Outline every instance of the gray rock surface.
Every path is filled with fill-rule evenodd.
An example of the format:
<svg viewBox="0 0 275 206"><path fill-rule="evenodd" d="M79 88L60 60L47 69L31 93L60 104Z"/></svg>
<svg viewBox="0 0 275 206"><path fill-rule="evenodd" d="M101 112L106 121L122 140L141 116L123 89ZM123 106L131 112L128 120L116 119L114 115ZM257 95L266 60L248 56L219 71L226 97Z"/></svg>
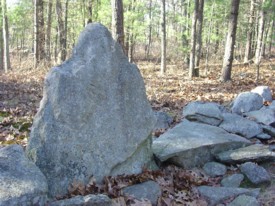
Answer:
<svg viewBox="0 0 275 206"><path fill-rule="evenodd" d="M47 200L48 187L45 176L42 173L35 165L35 164L26 158L22 147L18 145L11 145L0 149L0 206L13 206L17 205L24 206L29 206L34 205L43 206Z"/></svg>
<svg viewBox="0 0 275 206"><path fill-rule="evenodd" d="M273 100L271 104L270 103L269 108L275 110L275 100Z"/></svg>
<svg viewBox="0 0 275 206"><path fill-rule="evenodd" d="M223 122L218 126L220 127L227 131L231 133L237 134L243 136L247 138L251 138L256 136L257 135L262 133L263 131L261 126L253 121L246 119L240 116L240 115L228 113L223 113Z"/></svg>
<svg viewBox="0 0 275 206"><path fill-rule="evenodd" d="M163 112L158 111L154 113L156 118L156 123L154 127L154 130L163 129L168 129L172 123L173 122L173 118L166 113L164 112Z"/></svg>
<svg viewBox="0 0 275 206"><path fill-rule="evenodd" d="M187 119L191 121L196 121L216 126L220 124L222 121L222 113L220 109L221 106L215 103L202 102L196 101L198 102L192 102L185 106L183 110L183 116Z"/></svg>
<svg viewBox="0 0 275 206"><path fill-rule="evenodd" d="M225 165L215 162L210 162L206 163L203 167L203 169L206 173L207 174L211 177L215 177L225 175L225 174L227 170Z"/></svg>
<svg viewBox="0 0 275 206"><path fill-rule="evenodd" d="M113 40L108 29L98 23L88 24L80 36L77 44L73 51L72 57L61 65L52 69L45 79L44 92L39 110L34 120L33 126L26 152L45 175L48 181L50 196L66 194L69 185L75 179L86 184L92 174L98 182L102 181L104 176L126 173L140 173L142 169L152 158L151 141L150 134L155 124L155 117L146 96L144 82L136 65L128 63L128 58L124 55L120 45Z"/></svg>
<svg viewBox="0 0 275 206"><path fill-rule="evenodd" d="M231 203L227 204L227 206L260 206L260 204L255 197L250 196L246 195L241 195L239 196L232 201Z"/></svg>
<svg viewBox="0 0 275 206"><path fill-rule="evenodd" d="M162 162L168 160L172 162L185 168L190 168L198 166L203 166L207 162L213 160L213 154L221 152L227 150L239 148L243 146L252 144L247 140L237 135L227 133L226 131L220 128L210 125L193 122L187 120L183 120L180 124L169 130L154 141L153 142L153 151L157 158Z"/></svg>
<svg viewBox="0 0 275 206"><path fill-rule="evenodd" d="M262 167L254 163L250 162L243 163L245 164L240 165L240 169L243 174L254 184L256 185L263 184L268 184L271 182L271 178L267 171Z"/></svg>
<svg viewBox="0 0 275 206"><path fill-rule="evenodd" d="M275 128L271 126L265 125L261 125L261 127L262 127L264 132L274 137L275 137Z"/></svg>
<svg viewBox="0 0 275 206"><path fill-rule="evenodd" d="M242 92L244 93L240 93L233 102L233 104L231 109L233 113L241 114L244 113L260 109L263 105L263 98L258 94L250 92Z"/></svg>
<svg viewBox="0 0 275 206"><path fill-rule="evenodd" d="M228 176L222 179L221 184L224 187L239 187L244 178L244 175L242 174L234 174L229 176Z"/></svg>
<svg viewBox="0 0 275 206"><path fill-rule="evenodd" d="M245 114L247 116L250 118L254 119L258 122L267 125L271 125L275 123L275 110L271 109L267 107L264 107L259 110L255 111L252 111Z"/></svg>
<svg viewBox="0 0 275 206"><path fill-rule="evenodd" d="M208 201L209 205L209 206L213 206L221 203L225 200L230 198L238 196L244 194L251 196L257 197L259 194L260 189L248 189L240 188L220 187L216 187L204 186L200 186L199 188L198 186L199 193Z"/></svg>
<svg viewBox="0 0 275 206"><path fill-rule="evenodd" d="M260 144L257 144L242 148L241 148L234 150L222 152L218 154L216 154L216 158L221 162L225 163L234 164L241 163L249 161L261 162L264 161L271 161L275 160L275 152L272 152L269 148L269 146L264 145Z"/></svg>
<svg viewBox="0 0 275 206"><path fill-rule="evenodd" d="M263 101L267 101L271 102L272 100L272 93L269 87L267 86L257 86L257 87L251 90L251 92L259 94L263 99Z"/></svg>
<svg viewBox="0 0 275 206"><path fill-rule="evenodd" d="M272 138L269 134L265 133L260 133L262 134L258 134L255 138L262 140L267 140Z"/></svg>
<svg viewBox="0 0 275 206"><path fill-rule="evenodd" d="M112 206L112 202L110 198L108 196L100 194L98 195L94 195L90 194L92 195L82 196L76 196L69 199L67 199L56 201L49 203L48 202L48 206Z"/></svg>
<svg viewBox="0 0 275 206"><path fill-rule="evenodd" d="M158 198L161 196L161 191L160 187L156 182L152 181L148 181L143 183L127 187L122 190L124 194L131 196L139 200L144 199L148 199L154 205L158 204L157 203Z"/></svg>

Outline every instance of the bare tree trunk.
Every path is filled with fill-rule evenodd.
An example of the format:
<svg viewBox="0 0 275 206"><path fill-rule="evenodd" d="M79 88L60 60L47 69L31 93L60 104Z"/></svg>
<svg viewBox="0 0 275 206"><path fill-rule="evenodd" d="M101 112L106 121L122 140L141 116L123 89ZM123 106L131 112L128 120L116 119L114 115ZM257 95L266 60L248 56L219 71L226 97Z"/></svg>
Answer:
<svg viewBox="0 0 275 206"><path fill-rule="evenodd" d="M225 49L223 64L221 80L224 82L231 80L232 60L233 62L234 48L236 35L237 25L238 13L240 0L232 0L231 7L231 13L229 21L227 38L226 42Z"/></svg>
<svg viewBox="0 0 275 206"><path fill-rule="evenodd" d="M9 37L8 22L7 13L6 0L2 0L2 10L3 28L3 33L4 51L4 68L5 72L9 72L7 71L11 68L10 64L9 47Z"/></svg>
<svg viewBox="0 0 275 206"><path fill-rule="evenodd" d="M47 17L47 23L46 40L46 56L48 61L52 60L51 59L51 28L52 24L51 26L52 20L52 0L48 0Z"/></svg>
<svg viewBox="0 0 275 206"><path fill-rule="evenodd" d="M3 36L3 21L0 21L0 29L1 27L0 32L0 70L4 70L4 63L3 59L4 49L3 45L4 47ZM0 0L0 13L1 15L3 11L2 10L2 3Z"/></svg>
<svg viewBox="0 0 275 206"><path fill-rule="evenodd" d="M35 57L34 62L34 68L38 67L37 66L45 56L45 35L44 26L43 7L43 0L34 0L35 4L34 9L34 32L35 36L34 41L34 53Z"/></svg>
<svg viewBox="0 0 275 206"><path fill-rule="evenodd" d="M192 79L195 75L195 57L196 47L197 31L196 33L198 15L199 1L200 0L195 0L195 5L192 19L192 23L191 40L191 47L190 56L189 73L189 79Z"/></svg>
<svg viewBox="0 0 275 206"><path fill-rule="evenodd" d="M262 0L262 7L260 11L259 10L258 32L257 45L255 55L255 63L257 67L256 82L257 84L259 79L260 73L259 69L261 60L262 52L263 42L263 38L265 22L265 12L263 6L263 5L265 1L266 0Z"/></svg>
<svg viewBox="0 0 275 206"><path fill-rule="evenodd" d="M162 0L161 13L161 21L162 19L161 26L161 74L163 75L166 71L166 15L165 0Z"/></svg>
<svg viewBox="0 0 275 206"><path fill-rule="evenodd" d="M149 0L149 29L148 38L148 42L145 49L146 60L150 59L149 58L150 52L152 41L152 0Z"/></svg>
<svg viewBox="0 0 275 206"><path fill-rule="evenodd" d="M92 0L88 0L88 18L87 23L92 23Z"/></svg>
<svg viewBox="0 0 275 206"><path fill-rule="evenodd" d="M197 21L196 30L196 41L195 58L195 69L194 76L198 77L199 75L200 58L201 56L202 38L202 34L203 16L204 4L204 0L199 0L198 12L197 17L198 17Z"/></svg>
<svg viewBox="0 0 275 206"><path fill-rule="evenodd" d="M251 0L250 13L248 25L247 35L247 39L246 43L244 59L244 63L247 63L251 57L252 38L253 32L253 24L255 17L254 19L255 7L255 2L256 4L255 0Z"/></svg>
<svg viewBox="0 0 275 206"><path fill-rule="evenodd" d="M123 4L122 0L111 0L112 6L112 35L115 41L117 41L121 46L124 52L124 25L123 8Z"/></svg>
<svg viewBox="0 0 275 206"><path fill-rule="evenodd" d="M265 59L266 53L266 49L267 39L269 32L270 26L271 28L271 23L272 23L270 19L269 20L266 24L266 28L264 32L263 43L262 51L262 55Z"/></svg>
<svg viewBox="0 0 275 206"><path fill-rule="evenodd" d="M274 32L275 22L273 17L272 24L270 34L270 40L268 50L268 56L270 59L271 55L272 47L272 43L273 39L272 38L274 34L273 35ZM274 14L273 16L275 16Z"/></svg>

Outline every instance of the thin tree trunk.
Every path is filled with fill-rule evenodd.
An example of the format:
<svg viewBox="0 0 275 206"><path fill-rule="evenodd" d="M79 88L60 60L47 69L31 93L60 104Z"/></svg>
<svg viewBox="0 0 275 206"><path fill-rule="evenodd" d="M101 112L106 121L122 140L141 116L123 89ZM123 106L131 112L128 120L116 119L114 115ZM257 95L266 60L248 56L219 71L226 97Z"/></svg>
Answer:
<svg viewBox="0 0 275 206"><path fill-rule="evenodd" d="M195 75L194 76L195 70L195 58L196 44L197 34L196 30L197 26L196 27L197 23L198 16L197 18L199 5L199 0L195 0L195 6L193 14L192 23L191 40L191 48L190 55L189 72L189 79L192 79Z"/></svg>
<svg viewBox="0 0 275 206"><path fill-rule="evenodd" d="M48 61L52 60L51 59L51 31L52 15L52 0L50 0L48 1L47 16L47 23L46 40L46 56Z"/></svg>
<svg viewBox="0 0 275 206"><path fill-rule="evenodd" d="M4 46L3 37L3 21L0 21L0 29L1 27L0 32L0 70L4 70L4 66L3 57L4 49L3 44ZM0 14L2 14L2 3L0 0Z"/></svg>
<svg viewBox="0 0 275 206"><path fill-rule="evenodd" d="M11 68L10 64L9 47L9 37L8 22L7 13L6 0L2 0L2 9L3 29L3 33L4 51L4 68L5 72L9 72L7 71Z"/></svg>
<svg viewBox="0 0 275 206"><path fill-rule="evenodd" d="M231 12L228 29L228 33L226 43L224 56L222 72L221 80L224 82L231 80L232 60L233 62L234 48L236 35L237 25L238 13L240 0L232 0L231 7Z"/></svg>
<svg viewBox="0 0 275 206"><path fill-rule="evenodd" d="M273 22L271 28L270 35L270 39L268 51L268 56L270 59L271 55L272 47L272 43L273 39L272 38L274 34L273 35L274 31L275 24L274 17L272 21Z"/></svg>
<svg viewBox="0 0 275 206"><path fill-rule="evenodd" d="M265 1L266 0L262 0L262 7L260 11L259 10L259 15L258 32L257 45L255 55L255 63L257 67L256 82L257 84L260 77L260 73L259 69L261 60L262 52L263 42L263 38L265 22L265 12L263 6L263 5Z"/></svg>
<svg viewBox="0 0 275 206"><path fill-rule="evenodd" d="M62 6L60 0L56 0L56 12L58 24L58 36L60 47L60 53L58 62L60 63L66 59L66 36L67 24L66 20L67 18L67 10L66 12L68 5L68 0L66 0L65 5L65 11L62 11ZM63 21L63 16L65 16L64 19ZM65 15L62 14L65 13Z"/></svg>
<svg viewBox="0 0 275 206"><path fill-rule="evenodd" d="M152 40L152 0L149 0L149 29L148 38L148 42L146 46L146 60L150 59L149 58L151 46Z"/></svg>
<svg viewBox="0 0 275 206"><path fill-rule="evenodd" d="M195 58L195 69L194 76L198 77L199 75L200 58L201 56L202 38L202 34L203 16L204 4L204 0L199 0L198 12L197 17L198 17L197 21L196 30L196 41Z"/></svg>
<svg viewBox="0 0 275 206"><path fill-rule="evenodd" d="M123 4L122 0L111 0L112 6L112 35L115 41L117 41L121 46L124 52L124 25L123 8Z"/></svg>
<svg viewBox="0 0 275 206"><path fill-rule="evenodd" d="M253 32L253 24L255 17L254 19L255 7L255 2L256 4L255 0L251 0L250 10L250 14L249 18L247 34L247 39L246 43L244 59L244 63L247 63L251 57L252 38Z"/></svg>
<svg viewBox="0 0 275 206"><path fill-rule="evenodd" d="M165 0L162 0L161 13L161 44L161 74L163 75L166 71L166 15Z"/></svg>
<svg viewBox="0 0 275 206"><path fill-rule="evenodd" d="M92 6L92 0L88 0L88 18L87 23L92 23L92 9L93 11Z"/></svg>
<svg viewBox="0 0 275 206"><path fill-rule="evenodd" d="M271 24L269 23L272 23L270 19L269 20L266 24L266 28L264 32L263 42L262 55L265 59L266 54L265 50L266 52L266 49L267 39L269 31Z"/></svg>

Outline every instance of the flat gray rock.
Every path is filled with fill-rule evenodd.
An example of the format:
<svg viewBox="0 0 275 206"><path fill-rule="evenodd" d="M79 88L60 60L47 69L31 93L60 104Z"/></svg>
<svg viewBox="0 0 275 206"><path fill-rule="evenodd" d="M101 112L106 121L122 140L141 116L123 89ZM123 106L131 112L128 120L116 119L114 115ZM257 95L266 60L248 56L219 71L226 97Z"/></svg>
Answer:
<svg viewBox="0 0 275 206"><path fill-rule="evenodd" d="M100 194L96 195L94 195L90 194L92 195L80 196L76 196L69 199L67 199L56 201L49 203L48 202L48 206L112 206L112 202L110 198L108 196Z"/></svg>
<svg viewBox="0 0 275 206"><path fill-rule="evenodd" d="M227 204L227 206L260 206L260 204L255 197L250 196L246 195L241 195L239 196L232 201L231 203Z"/></svg>
<svg viewBox="0 0 275 206"><path fill-rule="evenodd" d="M158 198L161 196L161 191L160 187L156 182L152 181L148 181L143 183L134 185L127 187L122 190L124 194L131 196L139 200L144 199L148 199L154 205L158 204L157 203Z"/></svg>
<svg viewBox="0 0 275 206"><path fill-rule="evenodd" d="M271 102L272 100L272 93L269 87L267 86L257 86L257 87L251 90L251 92L259 94L263 99L263 101L266 101Z"/></svg>
<svg viewBox="0 0 275 206"><path fill-rule="evenodd" d="M183 120L180 124L169 130L154 141L153 142L153 151L157 158L162 162L168 160L181 166L185 168L190 168L203 165L207 162L213 160L213 154L221 152L227 150L239 148L246 145L251 145L250 141L249 141L244 138L237 135L227 133L226 131L220 128L210 125L193 122L187 120Z"/></svg>
<svg viewBox="0 0 275 206"><path fill-rule="evenodd" d="M240 93L233 102L232 107L231 109L233 113L241 114L244 113L256 110L259 110L263 105L263 99L259 94L251 92L242 92L244 93Z"/></svg>
<svg viewBox="0 0 275 206"><path fill-rule="evenodd" d="M275 100L272 101L272 102L268 107L271 109L275 110Z"/></svg>
<svg viewBox="0 0 275 206"><path fill-rule="evenodd" d="M222 179L221 184L224 187L237 187L235 188L239 187L244 178L244 175L242 174L234 174L229 176L228 176Z"/></svg>
<svg viewBox="0 0 275 206"><path fill-rule="evenodd" d="M245 113L245 115L252 119L253 119L258 122L267 125L273 125L275 122L275 110L271 109L267 107L264 107L259 110L255 111L250 111L252 112Z"/></svg>
<svg viewBox="0 0 275 206"><path fill-rule="evenodd" d="M172 123L173 122L173 118L166 113L164 112L156 111L158 112L154 112L156 119L156 123L154 127L154 130L163 129L168 129Z"/></svg>
<svg viewBox="0 0 275 206"><path fill-rule="evenodd" d="M227 131L231 133L237 134L243 136L247 138L251 138L256 136L257 135L262 133L264 131L263 130L261 126L255 122L242 117L242 116L235 114L227 113L223 113L223 122L218 126L220 127Z"/></svg>
<svg viewBox="0 0 275 206"><path fill-rule="evenodd" d="M272 152L269 148L269 146L264 145L260 144L257 144L249 146L246 147L224 152L217 154L216 153L216 157L220 162L225 163L234 164L241 163L249 161L261 162L264 161L271 161L275 160L275 152Z"/></svg>
<svg viewBox="0 0 275 206"><path fill-rule="evenodd" d="M269 134L265 133L260 133L262 134L258 134L255 138L262 140L267 140L272 138Z"/></svg>
<svg viewBox="0 0 275 206"><path fill-rule="evenodd" d="M254 184L257 185L264 184L268 184L271 182L271 178L267 171L262 167L254 163L250 162L247 162L241 165L240 164L240 169L243 174Z"/></svg>
<svg viewBox="0 0 275 206"><path fill-rule="evenodd" d="M265 125L261 125L261 127L262 127L264 132L274 137L275 137L275 128L271 126Z"/></svg>
<svg viewBox="0 0 275 206"><path fill-rule="evenodd" d="M47 200L48 187L45 176L42 173L35 165L35 164L26 158L22 147L18 145L11 145L0 149L0 206L12 206L16 205L25 206L29 206L33 205L44 206Z"/></svg>
<svg viewBox="0 0 275 206"><path fill-rule="evenodd" d="M226 171L227 171L226 166L220 163L214 162L210 162L206 163L203 167L203 169L206 173L207 174L211 177L214 177L221 176L225 175Z"/></svg>
<svg viewBox="0 0 275 206"><path fill-rule="evenodd" d="M100 183L106 175L140 173L152 158L151 141L151 133L155 124L155 117L146 96L144 83L141 75L136 65L129 63L119 44L113 40L107 28L98 23L87 24L80 36L78 42L73 51L72 57L61 65L52 69L45 79L44 92L40 107L34 121L30 137L26 151L29 158L33 160L47 178L49 186L49 192L51 196L66 194L69 184L76 180L87 184L92 174Z"/></svg>
<svg viewBox="0 0 275 206"><path fill-rule="evenodd" d="M220 124L222 121L222 113L220 109L221 106L215 103L206 102L202 102L196 101L198 102L192 102L183 108L183 113L182 113L185 118L191 121L196 121L216 126Z"/></svg>
<svg viewBox="0 0 275 206"><path fill-rule="evenodd" d="M199 193L206 199L209 204L209 206L214 206L223 202L225 200L234 197L244 194L256 197L260 194L259 193L260 189L248 189L240 188L220 187L216 187L204 186L200 186L199 188L198 186Z"/></svg>

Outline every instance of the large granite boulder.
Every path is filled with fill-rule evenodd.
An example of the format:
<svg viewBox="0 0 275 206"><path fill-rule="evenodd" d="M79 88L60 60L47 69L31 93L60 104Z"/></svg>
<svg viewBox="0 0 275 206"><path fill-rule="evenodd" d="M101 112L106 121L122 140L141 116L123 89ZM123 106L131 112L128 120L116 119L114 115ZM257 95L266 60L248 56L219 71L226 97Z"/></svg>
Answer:
<svg viewBox="0 0 275 206"><path fill-rule="evenodd" d="M183 110L183 116L187 119L191 121L196 121L216 126L220 124L222 121L223 120L222 115L221 106L215 103L203 102L198 101L196 102L192 102L187 105Z"/></svg>
<svg viewBox="0 0 275 206"><path fill-rule="evenodd" d="M251 92L242 92L244 93L240 93L233 102L232 107L231 109L233 113L241 114L247 112L248 112L260 109L263 105L263 99L259 94Z"/></svg>
<svg viewBox="0 0 275 206"><path fill-rule="evenodd" d="M230 134L221 128L210 125L183 120L181 123L166 132L153 141L153 151L157 158L162 162L169 161L185 168L191 168L204 165L207 162L213 160L214 156L213 155L220 152L232 149L236 149L251 144L249 141L242 137L234 134Z"/></svg>
<svg viewBox="0 0 275 206"><path fill-rule="evenodd" d="M28 206L35 205L40 206L44 206L47 200L48 185L45 177L36 165L28 159L25 155L22 147L18 145L11 145L0 149L0 205L7 206L15 206L13 205Z"/></svg>
<svg viewBox="0 0 275 206"><path fill-rule="evenodd" d="M26 152L29 158L33 160L45 175L49 184L49 192L51 196L66 194L69 184L75 180L87 183L92 174L100 183L106 175L137 173L142 172L142 167L146 166L152 158L151 141L150 135L155 123L154 114L146 97L144 82L136 65L129 63L119 44L113 40L108 29L100 24L96 23L87 25L85 29L81 34L77 44L73 51L72 57L61 65L52 69L45 79L44 92L40 107L34 121L32 130Z"/></svg>

